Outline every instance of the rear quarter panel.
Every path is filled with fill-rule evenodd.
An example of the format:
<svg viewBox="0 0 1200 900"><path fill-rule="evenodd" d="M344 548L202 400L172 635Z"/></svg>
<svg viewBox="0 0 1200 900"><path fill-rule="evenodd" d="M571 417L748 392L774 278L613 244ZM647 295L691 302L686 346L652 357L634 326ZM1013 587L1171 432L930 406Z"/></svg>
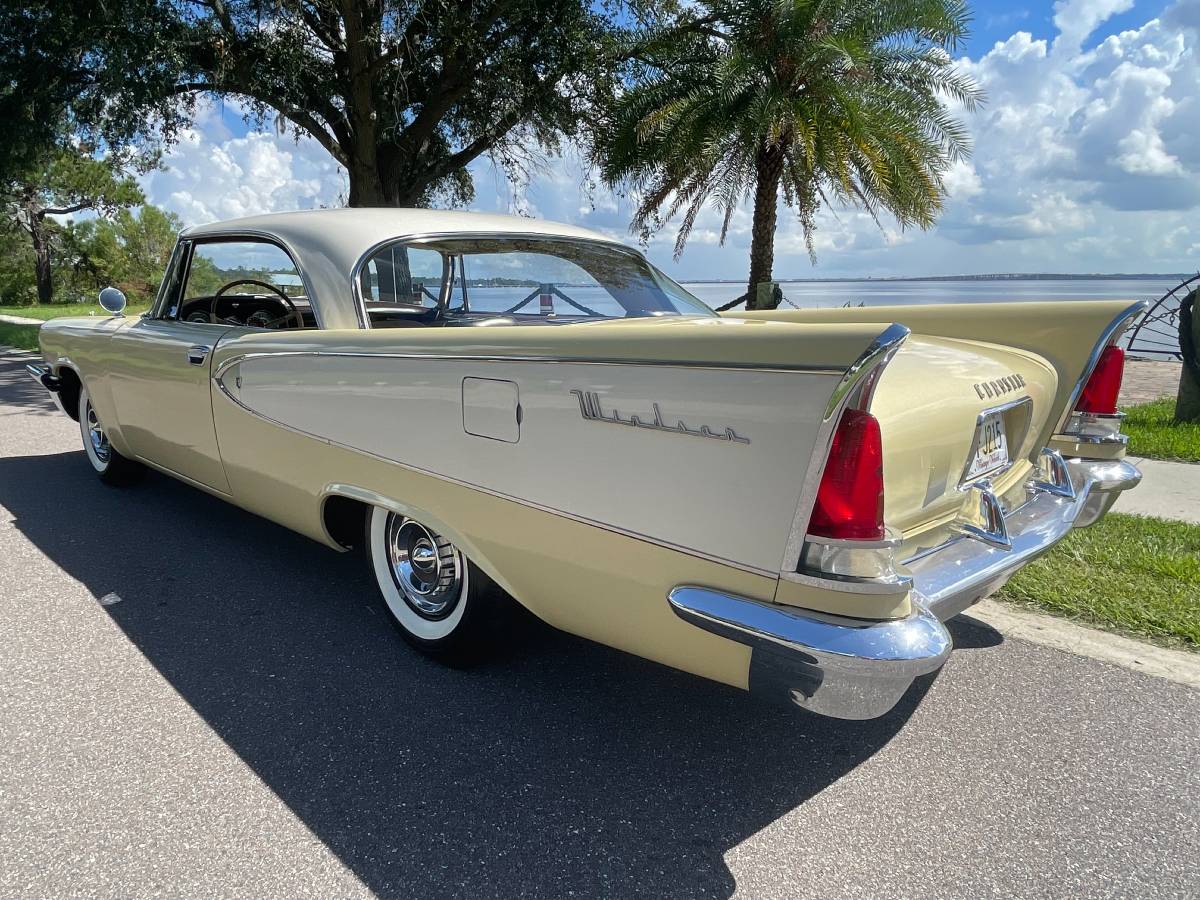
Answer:
<svg viewBox="0 0 1200 900"><path fill-rule="evenodd" d="M898 322L907 326L917 335L928 335L982 342L1015 348L1036 354L1056 370L1058 385L1052 404L1052 412L1039 435L1039 447L1047 444L1065 416L1070 399L1099 339L1106 328L1123 315L1137 309L1141 305L1128 300L1105 301L931 304L927 305L759 311L737 314L755 320L814 324L881 322Z"/></svg>

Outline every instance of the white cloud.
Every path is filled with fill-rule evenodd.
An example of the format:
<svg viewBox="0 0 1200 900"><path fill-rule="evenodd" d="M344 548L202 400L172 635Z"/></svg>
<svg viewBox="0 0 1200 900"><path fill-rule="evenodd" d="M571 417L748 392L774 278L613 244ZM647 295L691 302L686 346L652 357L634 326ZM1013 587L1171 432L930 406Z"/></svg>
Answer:
<svg viewBox="0 0 1200 900"><path fill-rule="evenodd" d="M151 173L142 183L150 202L176 212L189 225L276 211L338 205L347 188L344 174L324 149L312 139L295 140L291 135L280 135L273 131L252 131L235 138L221 120L219 108L204 108L193 127L188 129L164 157L165 170Z"/></svg>
<svg viewBox="0 0 1200 900"><path fill-rule="evenodd" d="M1101 24L1114 15L1127 11L1133 7L1135 0L1058 0L1054 6L1054 23L1060 33L1056 43L1056 50L1060 49L1064 52L1077 51L1081 43Z"/></svg>

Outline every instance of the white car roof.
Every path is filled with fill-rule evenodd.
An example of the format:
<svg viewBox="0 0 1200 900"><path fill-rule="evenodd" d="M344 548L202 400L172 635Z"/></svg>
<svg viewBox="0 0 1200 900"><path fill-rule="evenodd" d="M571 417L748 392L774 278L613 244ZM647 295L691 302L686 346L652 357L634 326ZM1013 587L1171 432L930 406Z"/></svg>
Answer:
<svg viewBox="0 0 1200 900"><path fill-rule="evenodd" d="M526 235L589 240L624 246L609 236L576 226L518 216L424 209L390 208L338 208L267 214L206 224L186 229L180 237L189 239L224 236L245 235L272 239L288 250L299 267L325 327L358 327L358 316L353 297L351 276L357 262L373 247L392 240L429 235L464 234Z"/></svg>

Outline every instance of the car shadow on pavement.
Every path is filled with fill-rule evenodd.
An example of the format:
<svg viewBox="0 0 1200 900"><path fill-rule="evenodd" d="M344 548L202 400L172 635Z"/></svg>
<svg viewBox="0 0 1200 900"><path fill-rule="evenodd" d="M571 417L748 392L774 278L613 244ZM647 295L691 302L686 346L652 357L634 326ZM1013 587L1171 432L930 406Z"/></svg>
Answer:
<svg viewBox="0 0 1200 900"><path fill-rule="evenodd" d="M529 628L511 654L471 671L444 668L407 649L376 606L375 587L360 556L335 552L155 473L136 489L116 490L99 485L81 453L0 458L0 499L25 537L97 597L115 593L122 601L104 608L132 642L221 738L369 888L380 894L729 896L736 886L722 854L846 775L888 743L910 716L932 679L915 686L890 715L867 723L839 722L759 704L745 694L540 626Z"/></svg>

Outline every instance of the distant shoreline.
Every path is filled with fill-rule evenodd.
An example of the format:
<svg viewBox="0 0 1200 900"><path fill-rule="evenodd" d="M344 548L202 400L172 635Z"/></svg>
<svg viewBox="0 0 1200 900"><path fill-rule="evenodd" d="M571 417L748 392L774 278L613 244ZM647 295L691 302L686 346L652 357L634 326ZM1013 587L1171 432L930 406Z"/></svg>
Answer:
<svg viewBox="0 0 1200 900"><path fill-rule="evenodd" d="M1127 273L1105 274L1020 273L975 275L905 276L805 278L789 278L775 279L780 283L870 283L913 282L964 282L987 281L1056 281L1079 280L1093 281L1106 280L1114 281L1160 279L1171 279L1179 282L1194 277L1195 273ZM680 284L745 284L744 280L738 279L681 279Z"/></svg>

